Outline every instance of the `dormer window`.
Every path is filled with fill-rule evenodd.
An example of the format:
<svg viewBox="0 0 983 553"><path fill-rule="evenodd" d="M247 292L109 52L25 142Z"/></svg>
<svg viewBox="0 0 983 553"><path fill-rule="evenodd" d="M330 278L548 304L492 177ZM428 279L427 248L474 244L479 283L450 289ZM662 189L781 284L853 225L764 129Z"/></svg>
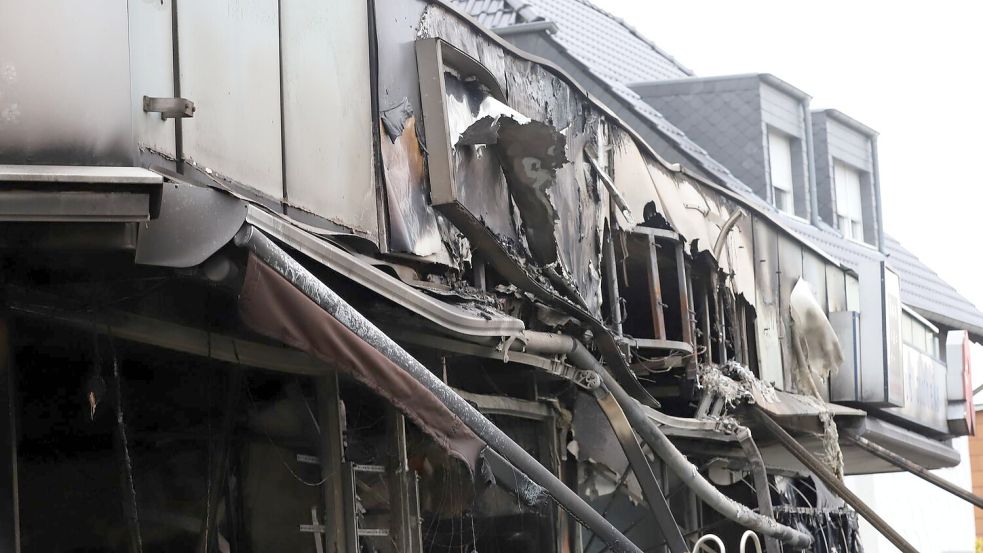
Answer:
<svg viewBox="0 0 983 553"><path fill-rule="evenodd" d="M770 179L772 198L772 204L778 209L789 214L795 214L792 140L788 135L769 128L767 136L768 144Z"/></svg>
<svg viewBox="0 0 983 553"><path fill-rule="evenodd" d="M834 161L834 173L836 216L837 225L838 229L845 238L857 241L864 241L862 193L862 176L860 171L839 161Z"/></svg>

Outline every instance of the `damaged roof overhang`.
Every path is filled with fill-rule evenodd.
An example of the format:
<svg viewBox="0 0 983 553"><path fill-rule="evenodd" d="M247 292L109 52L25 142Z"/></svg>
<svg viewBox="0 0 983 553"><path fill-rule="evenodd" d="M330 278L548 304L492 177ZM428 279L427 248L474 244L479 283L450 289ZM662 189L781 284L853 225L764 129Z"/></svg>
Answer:
<svg viewBox="0 0 983 553"><path fill-rule="evenodd" d="M722 195L757 216L768 221L788 238L802 245L831 264L850 274L856 275L856 273L822 250L794 233L773 213L761 202L731 190L721 184L710 180L678 164L670 163L657 152L633 129L610 108L593 96L567 73L551 61L529 53L519 49L496 34L483 27L475 20L457 7L443 0L430 0L465 21L476 31L511 55L540 65L561 79L569 86L585 98L608 118L632 137L639 149L643 151L672 173L681 175ZM759 77L764 79L770 75L762 74Z"/></svg>
<svg viewBox="0 0 983 553"><path fill-rule="evenodd" d="M929 469L947 468L958 465L960 461L960 453L946 443L928 438L890 423L871 417L837 420L840 434L839 444L843 453L847 475L895 472L900 470L895 466L856 446L846 434L863 437L913 462ZM789 454L780 444L766 443L760 445L762 455L769 466L800 472L804 467ZM811 432L796 432L796 440L809 450L815 452L823 451L824 445L821 437Z"/></svg>
<svg viewBox="0 0 983 553"><path fill-rule="evenodd" d="M298 228L258 207L249 206L245 221L287 245L368 289L409 309L436 324L455 334L465 336L504 337L521 335L525 327L521 320L484 310L479 314L436 299L412 287L376 268L363 262L340 247Z"/></svg>

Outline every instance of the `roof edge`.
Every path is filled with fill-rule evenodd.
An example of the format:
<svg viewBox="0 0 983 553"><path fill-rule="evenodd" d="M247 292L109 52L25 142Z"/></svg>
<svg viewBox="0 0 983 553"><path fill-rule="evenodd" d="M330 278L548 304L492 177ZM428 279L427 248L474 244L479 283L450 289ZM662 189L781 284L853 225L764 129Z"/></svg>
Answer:
<svg viewBox="0 0 983 553"><path fill-rule="evenodd" d="M823 114L827 117L844 125L856 131L873 138L879 135L878 131L866 125L836 109L826 109L822 110L813 110L811 114Z"/></svg>
<svg viewBox="0 0 983 553"><path fill-rule="evenodd" d="M676 79L670 79L633 83L626 85L633 90L644 87L653 87L695 83L703 83L722 82L754 79L771 86L807 104L812 98L809 94L770 73L742 73L738 74L698 77L694 76Z"/></svg>
<svg viewBox="0 0 983 553"><path fill-rule="evenodd" d="M575 0L580 3L596 11L606 17L616 22L624 28L631 34L657 53L669 61L681 71L686 74L691 76L696 74L692 70L685 66L670 54L661 48L622 18L615 15L601 8L588 0Z"/></svg>
<svg viewBox="0 0 983 553"><path fill-rule="evenodd" d="M983 327L961 321L949 316L938 314L922 307L910 306L912 310L931 322L947 327L960 330L966 330L970 335L972 341L983 344Z"/></svg>
<svg viewBox="0 0 983 553"><path fill-rule="evenodd" d="M537 33L544 32L548 34L555 34L559 29L556 23L550 20L542 19L536 21L519 23L495 28L494 32L500 36L510 36L528 33Z"/></svg>
<svg viewBox="0 0 983 553"><path fill-rule="evenodd" d="M633 128L613 110L591 94L567 72L557 64L549 60L522 50L499 36L493 31L482 26L472 17L456 6L452 5L449 0L428 0L433 4L437 5L453 14L507 52L520 58L540 65L564 81L606 115L610 117L636 142L636 146L672 172L683 175L726 196L748 210L761 216L773 224L784 234L820 255L835 266L851 274L856 274L853 270L847 267L811 242L805 240L782 222L775 213L771 213L762 208L764 204L711 179L694 173L685 168L669 162L661 155ZM570 53L550 35L549 39L578 64L583 63ZM665 134L658 129L653 129L661 134ZM588 74L594 74L589 69Z"/></svg>

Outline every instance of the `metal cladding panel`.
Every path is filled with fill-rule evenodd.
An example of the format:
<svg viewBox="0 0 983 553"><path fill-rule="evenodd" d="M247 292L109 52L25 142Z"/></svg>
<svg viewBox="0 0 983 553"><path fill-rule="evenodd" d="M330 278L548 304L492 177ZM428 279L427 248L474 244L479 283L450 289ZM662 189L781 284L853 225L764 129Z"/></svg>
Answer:
<svg viewBox="0 0 983 553"><path fill-rule="evenodd" d="M196 104L194 117L183 120L183 153L186 160L207 173L230 179L275 199L282 198L281 134L278 1L274 0L217 0L196 2L182 2L178 9L181 95Z"/></svg>
<svg viewBox="0 0 983 553"><path fill-rule="evenodd" d="M848 310L846 274L835 267L831 265L826 265L826 290L828 309L829 313Z"/></svg>
<svg viewBox="0 0 983 553"><path fill-rule="evenodd" d="M902 306L900 296L900 280L897 274L887 268L885 264L881 262L881 268L884 288L885 370L887 402L896 406L904 406L906 398L905 387L905 362L902 356L902 343L901 328Z"/></svg>
<svg viewBox="0 0 983 553"><path fill-rule="evenodd" d="M128 56L126 2L107 0L79 2L67 0L39 0L30 2L0 1L0 163L128 165L131 160L130 84Z"/></svg>
<svg viewBox="0 0 983 553"><path fill-rule="evenodd" d="M975 435L975 409L973 403L972 368L971 364L972 352L968 332L964 330L957 330L947 332L945 343L947 379L948 420L950 431L959 434Z"/></svg>
<svg viewBox="0 0 983 553"><path fill-rule="evenodd" d="M941 362L905 343L901 356L904 368L902 386L904 398L904 406L885 409L885 412L942 433L948 433L946 381L946 366Z"/></svg>
<svg viewBox="0 0 983 553"><path fill-rule="evenodd" d="M880 261L864 259L857 267L860 286L860 293L861 355L862 378L861 401L877 405L886 405L885 352L883 289L881 266Z"/></svg>
<svg viewBox="0 0 983 553"><path fill-rule="evenodd" d="M374 0L375 9L376 37L378 51L377 90L380 110L384 112L397 106L406 99L414 114L421 114L420 89L416 56L413 44L417 37L417 28L428 3L420 0Z"/></svg>
<svg viewBox="0 0 983 553"><path fill-rule="evenodd" d="M481 116L480 105L482 101L487 101L490 97L449 74L444 74L446 95L444 99L453 167L450 195L479 220L503 242L519 244L519 237L513 217L513 211L508 186L501 168L499 157L493 149L484 146L476 148L456 145L462 133ZM428 136L429 148L436 148L433 137ZM438 203L431 187L431 197L434 204ZM431 167L431 176L435 170Z"/></svg>
<svg viewBox="0 0 983 553"><path fill-rule="evenodd" d="M777 89L766 84L761 84L761 93L762 112L765 123L799 139L803 139L805 134L804 117L804 109L801 101Z"/></svg>
<svg viewBox="0 0 983 553"><path fill-rule="evenodd" d="M759 367L759 375L762 380L772 383L780 390L786 387L782 359L782 334L779 297L779 263L778 240L774 230L765 222L755 218L753 225L753 237L756 268L755 272L757 296L755 305L756 313L756 325Z"/></svg>
<svg viewBox="0 0 983 553"><path fill-rule="evenodd" d="M848 274L845 275L846 301L846 309L856 311L860 311L860 285L858 277Z"/></svg>
<svg viewBox="0 0 983 553"><path fill-rule="evenodd" d="M165 155L170 158L176 157L174 119L162 119L159 113L148 113L143 111L142 96L159 97L172 97L174 93L172 29L172 0L161 0L153 3L142 0L129 0L127 6L129 21L129 58L131 81L130 87L132 119L132 129L134 144L138 149L148 149Z"/></svg>
<svg viewBox="0 0 983 553"><path fill-rule="evenodd" d="M853 166L869 172L873 171L872 143L870 138L852 129L847 127L835 120L827 119L827 138L830 155Z"/></svg>
<svg viewBox="0 0 983 553"><path fill-rule="evenodd" d="M832 311L829 306L828 300L827 279L827 263L817 255L805 248L802 249L803 259L803 278L811 285L816 298L820 305L825 310L827 314ZM829 265L834 271L841 272L838 268Z"/></svg>
<svg viewBox="0 0 983 553"><path fill-rule="evenodd" d="M287 203L354 230L370 234L374 239L378 234L376 189L374 183L371 91L368 42L368 10L366 2L326 2L314 0L293 0L281 3L281 26L284 159Z"/></svg>
<svg viewBox="0 0 983 553"><path fill-rule="evenodd" d="M830 311L828 318L837 336L843 354L844 362L838 371L830 376L829 385L829 400L835 402L855 402L860 400L860 388L862 379L860 353L860 314L855 311L843 311Z"/></svg>

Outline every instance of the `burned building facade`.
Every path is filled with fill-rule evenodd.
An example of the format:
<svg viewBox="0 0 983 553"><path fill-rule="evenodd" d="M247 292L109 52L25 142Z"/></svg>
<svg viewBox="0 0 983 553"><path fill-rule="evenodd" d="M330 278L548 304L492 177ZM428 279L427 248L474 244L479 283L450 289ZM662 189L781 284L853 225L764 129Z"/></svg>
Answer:
<svg viewBox="0 0 983 553"><path fill-rule="evenodd" d="M840 483L853 466L886 466L881 458L850 443L881 437L863 409L830 402L827 380L856 358L857 341L845 342L839 321L873 320L886 337L888 321L866 314L860 273L800 237L779 214L699 171L683 166L557 65L513 47L448 2L413 0L358 2L99 2L100 9L47 0L38 5L0 7L0 185L3 401L0 536L9 551L393 551L687 552L708 541L777 551L859 551L856 512L894 533Z"/></svg>

